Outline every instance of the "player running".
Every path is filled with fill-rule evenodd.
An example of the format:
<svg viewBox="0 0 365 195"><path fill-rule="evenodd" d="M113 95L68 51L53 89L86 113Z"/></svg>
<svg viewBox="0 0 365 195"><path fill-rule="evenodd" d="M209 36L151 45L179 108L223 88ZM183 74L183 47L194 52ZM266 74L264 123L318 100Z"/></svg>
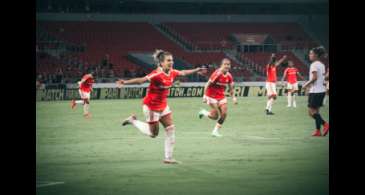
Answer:
<svg viewBox="0 0 365 195"><path fill-rule="evenodd" d="M273 103L277 96L276 87L277 76L276 71L277 66L278 66L287 58L285 54L280 60L276 61L276 55L274 54L272 54L269 62L266 66L266 75L267 73L266 87L268 100L267 101L266 110L265 110L267 115L273 115L272 108Z"/></svg>
<svg viewBox="0 0 365 195"><path fill-rule="evenodd" d="M122 122L122 126L129 124L131 124L144 134L154 138L159 134L159 122L161 122L165 129L166 134L165 139L165 158L163 162L169 164L175 164L179 162L172 158L175 141L175 127L172 118L172 113L167 103L167 97L169 93L169 89L173 84L174 79L178 76L186 76L195 73L201 73L207 69L203 68L197 68L189 70L181 70L181 71L173 69L173 57L171 53L163 50L157 50L153 55L155 61L158 67L145 77L138 78L127 80L118 79L117 83L118 87L122 87L123 85L134 84L141 84L149 81L150 83L148 89L147 94L143 100L143 111L146 118L146 123L136 119L138 118L133 114Z"/></svg>
<svg viewBox="0 0 365 195"><path fill-rule="evenodd" d="M326 87L324 86L325 74L325 67L323 63L319 61L320 57L325 53L324 47L317 47L310 50L309 58L312 63L310 67L310 73L309 71L310 76L309 81L304 84L302 88L309 89L308 104L308 112L311 117L315 120L316 130L312 134L312 136L321 136L321 132L320 130L322 124L323 126L323 136L326 136L329 130L329 124L323 120L319 112L320 107L322 106L324 97L325 97Z"/></svg>
<svg viewBox="0 0 365 195"><path fill-rule="evenodd" d="M206 84L204 89L204 93L203 102L208 104L211 108L211 111L209 112L203 108L198 114L199 118L205 116L213 120L218 120L212 132L212 136L219 137L223 136L219 133L219 129L220 129L227 116L227 100L224 93L227 85L229 86L229 91L234 103L237 104L237 100L234 94L233 85L234 85L233 78L229 71L231 67L231 63L229 59L224 58L221 63L221 67L214 72L210 77L210 78Z"/></svg>
<svg viewBox="0 0 365 195"><path fill-rule="evenodd" d="M294 67L294 65L293 61L289 60L288 62L288 66L290 66L284 70L284 72L283 76L281 80L283 82L286 77L287 79L287 84L288 96L287 94L288 103L287 107L292 107L290 106L296 107L296 100L295 98L298 91L298 87L297 76L299 76L302 80L304 79L300 74L297 68Z"/></svg>
<svg viewBox="0 0 365 195"><path fill-rule="evenodd" d="M90 118L91 116L91 114L89 110L90 102L90 94L92 90L92 86L94 82L94 78L93 78L92 74L86 74L82 77L81 81L78 82L79 88L79 92L81 99L82 100L74 100L74 98L71 102L71 108L74 109L75 109L76 105L79 104L83 105L83 110L84 110L83 114L85 118Z"/></svg>

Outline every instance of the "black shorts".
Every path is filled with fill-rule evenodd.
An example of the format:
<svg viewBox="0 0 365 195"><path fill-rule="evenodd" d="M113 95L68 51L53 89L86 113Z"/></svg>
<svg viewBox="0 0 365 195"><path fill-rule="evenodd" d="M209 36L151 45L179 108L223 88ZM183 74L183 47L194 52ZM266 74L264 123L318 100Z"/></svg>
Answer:
<svg viewBox="0 0 365 195"><path fill-rule="evenodd" d="M323 105L323 101L326 93L324 92L322 93L309 93L308 100L308 107L311 108L318 108L322 106Z"/></svg>

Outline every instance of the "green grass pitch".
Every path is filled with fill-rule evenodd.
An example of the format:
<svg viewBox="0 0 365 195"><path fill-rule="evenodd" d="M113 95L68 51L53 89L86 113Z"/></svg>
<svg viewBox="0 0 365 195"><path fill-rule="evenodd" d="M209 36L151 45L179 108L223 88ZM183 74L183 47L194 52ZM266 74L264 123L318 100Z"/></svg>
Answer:
<svg viewBox="0 0 365 195"><path fill-rule="evenodd" d="M164 147L164 130L161 125L159 137L153 139L143 135L131 126L121 127L121 120L131 113L136 113L139 119L143 119L141 103L141 99L127 100L95 100L91 102L92 119L87 120L82 117L82 106L72 111L68 101L50 102L37 102L36 107L37 124L36 135L36 167L37 195L65 194L69 195L120 194L211 194L226 194L263 195L269 194L292 195L324 195L329 193L328 183L329 137L310 137L315 123L307 114L306 101L308 97L298 97L296 109L286 107L286 97L279 97L273 106L274 116L265 116L266 97L239 97L239 104L234 106L229 98L228 117L221 130L223 137L215 139L209 135L216 122L204 118L198 120L197 113L200 108L208 108L200 98L170 98L169 103L176 127L176 144L174 157L183 163L179 165L167 165L162 163ZM328 120L328 106L321 109L323 119Z"/></svg>

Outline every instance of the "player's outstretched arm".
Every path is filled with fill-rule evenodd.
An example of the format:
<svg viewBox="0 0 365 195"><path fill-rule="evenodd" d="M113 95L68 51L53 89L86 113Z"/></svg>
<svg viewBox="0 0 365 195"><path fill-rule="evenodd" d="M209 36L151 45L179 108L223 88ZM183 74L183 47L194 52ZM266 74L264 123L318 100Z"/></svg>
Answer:
<svg viewBox="0 0 365 195"><path fill-rule="evenodd" d="M186 70L181 70L181 76L185 76L196 73L202 73L208 69L204 67L198 67L198 68Z"/></svg>
<svg viewBox="0 0 365 195"><path fill-rule="evenodd" d="M287 73L287 69L285 69L285 70L282 77L281 82L284 82L284 80L286 77Z"/></svg>
<svg viewBox="0 0 365 195"><path fill-rule="evenodd" d="M275 66L278 66L282 63L287 59L287 57L285 54L282 58L275 63Z"/></svg>
<svg viewBox="0 0 365 195"><path fill-rule="evenodd" d="M136 84L142 84L148 81L148 78L146 77L139 77L141 78L136 78L128 80L118 79L120 80L116 81L117 87L123 87L123 85Z"/></svg>

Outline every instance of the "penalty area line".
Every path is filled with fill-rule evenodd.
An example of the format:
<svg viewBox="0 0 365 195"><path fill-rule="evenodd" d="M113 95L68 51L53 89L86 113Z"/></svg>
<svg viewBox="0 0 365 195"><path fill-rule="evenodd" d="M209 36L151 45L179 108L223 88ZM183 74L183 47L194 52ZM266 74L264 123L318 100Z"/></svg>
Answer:
<svg viewBox="0 0 365 195"><path fill-rule="evenodd" d="M65 182L37 182L36 188L37 187L38 188L50 186L56 185L65 184Z"/></svg>

